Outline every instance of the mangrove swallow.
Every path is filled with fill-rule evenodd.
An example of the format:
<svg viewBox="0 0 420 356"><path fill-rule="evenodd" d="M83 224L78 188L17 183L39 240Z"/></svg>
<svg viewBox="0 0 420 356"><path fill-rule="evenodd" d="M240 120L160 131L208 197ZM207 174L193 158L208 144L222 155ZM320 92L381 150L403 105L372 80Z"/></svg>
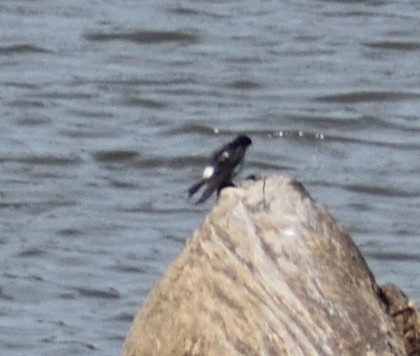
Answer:
<svg viewBox="0 0 420 356"><path fill-rule="evenodd" d="M252 143L251 139L245 135L240 135L214 152L210 157L208 166L204 170L202 178L196 183L188 189L188 194L191 198L202 186L206 185L206 187L196 204L200 204L210 197L214 191L217 191L217 197L223 188L234 185L231 180L238 174L242 167L246 150Z"/></svg>

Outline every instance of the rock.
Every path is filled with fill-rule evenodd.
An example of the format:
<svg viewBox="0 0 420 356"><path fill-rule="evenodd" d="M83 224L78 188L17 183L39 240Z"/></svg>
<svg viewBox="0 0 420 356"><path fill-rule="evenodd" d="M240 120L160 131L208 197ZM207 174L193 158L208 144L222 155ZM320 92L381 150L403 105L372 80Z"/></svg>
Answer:
<svg viewBox="0 0 420 356"><path fill-rule="evenodd" d="M412 356L416 355L420 355L420 307L410 300L408 298L398 287L392 284L386 284L380 287L382 294L382 298L387 308L387 313L392 317L397 330L404 341L407 354Z"/></svg>
<svg viewBox="0 0 420 356"><path fill-rule="evenodd" d="M239 188L226 188L202 225L187 242L185 248L154 287L135 317L124 344L123 356L156 355L196 356L293 355L405 355L404 343L387 312L382 293L358 249L348 234L324 208L315 202L299 182L286 177L271 177L260 180L244 182Z"/></svg>

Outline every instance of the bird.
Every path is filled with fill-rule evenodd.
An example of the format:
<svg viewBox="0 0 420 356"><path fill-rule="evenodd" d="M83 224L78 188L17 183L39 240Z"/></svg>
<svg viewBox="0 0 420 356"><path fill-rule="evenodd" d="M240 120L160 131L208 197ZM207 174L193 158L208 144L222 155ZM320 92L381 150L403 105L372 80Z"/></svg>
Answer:
<svg viewBox="0 0 420 356"><path fill-rule="evenodd" d="M202 178L188 189L188 195L190 198L201 189L202 186L207 185L201 196L195 204L197 205L204 202L212 195L214 191L217 191L217 196L219 196L221 190L226 187L234 186L232 179L238 174L242 167L245 154L248 147L252 144L252 140L246 135L239 135L233 140L227 143L220 148L213 152L209 159L209 163L205 168L203 172Z"/></svg>

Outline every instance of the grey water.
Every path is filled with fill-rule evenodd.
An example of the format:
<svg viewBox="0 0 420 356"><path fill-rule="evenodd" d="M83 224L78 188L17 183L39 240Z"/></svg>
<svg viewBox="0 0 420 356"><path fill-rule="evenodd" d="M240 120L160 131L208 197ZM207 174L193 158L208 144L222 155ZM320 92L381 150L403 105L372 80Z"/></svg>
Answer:
<svg viewBox="0 0 420 356"><path fill-rule="evenodd" d="M239 133L248 133L255 143L249 151L244 174L285 174L295 176L351 233L380 283L395 282L412 298L420 302L420 4L416 1L338 1L328 0L236 1L172 0L136 1L122 0L94 1L5 0L0 3L0 315L0 354L5 355L118 355L132 317L157 279L182 248L186 239L202 220L213 202L197 207L186 199L185 189L199 177L210 151Z"/></svg>

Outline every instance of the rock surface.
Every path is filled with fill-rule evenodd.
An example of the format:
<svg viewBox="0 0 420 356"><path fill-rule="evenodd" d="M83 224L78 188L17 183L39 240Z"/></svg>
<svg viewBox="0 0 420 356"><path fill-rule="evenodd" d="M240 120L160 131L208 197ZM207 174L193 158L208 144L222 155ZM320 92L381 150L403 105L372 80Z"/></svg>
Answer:
<svg viewBox="0 0 420 356"><path fill-rule="evenodd" d="M387 307L387 313L392 317L397 330L401 337L403 338L407 355L414 356L420 356L420 307L410 300L408 298L398 287L392 284L386 284L380 287L382 292L382 299L385 303Z"/></svg>
<svg viewBox="0 0 420 356"><path fill-rule="evenodd" d="M391 318L387 313L387 307L382 294L359 251L348 234L325 209L314 201L299 182L286 177L271 177L260 180L244 182L239 188L224 188L218 201L199 228L187 242L184 249L149 294L144 304L135 317L124 344L123 356L156 355L196 356L293 355L405 355L404 343Z"/></svg>

